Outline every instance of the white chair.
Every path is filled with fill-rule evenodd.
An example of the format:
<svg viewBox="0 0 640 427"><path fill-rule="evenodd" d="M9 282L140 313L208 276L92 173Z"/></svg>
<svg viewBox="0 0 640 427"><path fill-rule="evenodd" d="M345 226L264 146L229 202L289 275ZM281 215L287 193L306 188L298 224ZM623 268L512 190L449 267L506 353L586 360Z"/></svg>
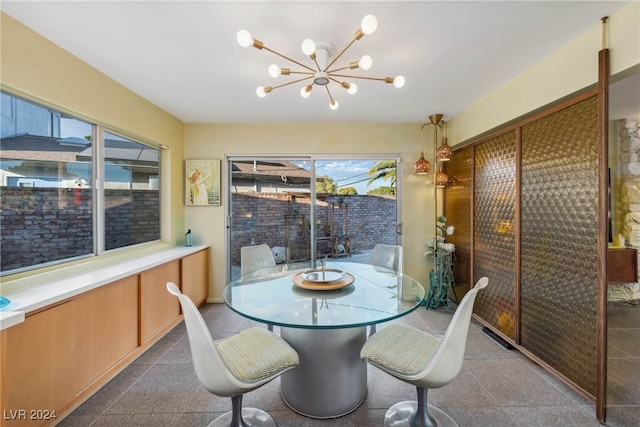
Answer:
<svg viewBox="0 0 640 427"><path fill-rule="evenodd" d="M372 251L369 261L369 264L376 266L387 268L400 272L402 272L402 246L382 244L377 244Z"/></svg>
<svg viewBox="0 0 640 427"><path fill-rule="evenodd" d="M241 275L243 276L247 274L252 273L265 268L276 267L276 261L270 247L266 244L262 244L258 245L246 246L241 247ZM268 331L273 331L273 325L269 324L267 325Z"/></svg>
<svg viewBox="0 0 640 427"><path fill-rule="evenodd" d="M375 266L386 268L402 273L403 260L402 259L402 246L382 244L376 244L372 252L369 260L369 264ZM369 326L369 337L376 333L376 325L374 324Z"/></svg>
<svg viewBox="0 0 640 427"><path fill-rule="evenodd" d="M427 404L427 389L443 387L454 379L462 368L469 327L475 299L479 290L487 286L489 278L483 277L477 283L465 296L460 303L443 336L436 336L405 324L395 323L382 329L366 341L361 351L361 358L376 367L403 381L415 385L417 389L417 401L406 401L397 403L386 411L384 426L405 426L418 427L457 426L456 422L442 410Z"/></svg>
<svg viewBox="0 0 640 427"><path fill-rule="evenodd" d="M268 268L276 266L275 258L270 248L267 244L259 244L261 245L245 246L241 248L241 275L243 275L254 272L261 269Z"/></svg>
<svg viewBox="0 0 640 427"><path fill-rule="evenodd" d="M167 290L178 297L184 316L196 376L206 389L213 394L223 397L231 397L232 410L214 420L209 426L221 427L276 426L275 421L264 411L254 408L242 408L243 394L259 387L276 378L284 372L298 365L299 361L297 352L279 336L262 328L254 327L222 340L214 341L199 311L190 299L181 293L174 283L167 282Z"/></svg>

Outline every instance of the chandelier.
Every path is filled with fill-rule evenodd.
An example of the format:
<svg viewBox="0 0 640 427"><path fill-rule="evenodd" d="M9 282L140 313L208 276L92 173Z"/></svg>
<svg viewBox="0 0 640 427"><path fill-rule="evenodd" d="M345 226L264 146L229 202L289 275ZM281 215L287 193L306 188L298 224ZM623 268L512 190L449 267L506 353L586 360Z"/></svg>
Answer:
<svg viewBox="0 0 640 427"><path fill-rule="evenodd" d="M358 91L357 85L349 80L356 79L376 80L391 84L398 88L404 87L405 80L403 76L379 78L346 74L341 74L346 70L360 69L365 71L371 68L373 61L369 55L362 56L359 60L351 62L345 66L332 68L338 59L357 41L366 35L372 34L377 29L377 18L373 15L367 15L362 19L360 28L356 32L353 38L335 57L331 58L333 46L325 42L315 42L311 39L305 39L302 43L302 52L309 57L313 63L309 66L295 60L267 47L260 40L254 39L247 30L240 30L237 34L237 40L241 47L253 47L260 50L266 50L302 68L298 70L282 67L272 63L268 68L268 72L271 77L277 78L283 75L302 75L303 77L274 86L258 87L256 92L259 97L263 97L275 89L297 83L306 82L299 91L303 98L308 98L315 86L324 87L329 98L329 105L332 110L336 110L339 106L338 101L334 99L329 88L331 82L335 83L346 90L348 94L353 95Z"/></svg>

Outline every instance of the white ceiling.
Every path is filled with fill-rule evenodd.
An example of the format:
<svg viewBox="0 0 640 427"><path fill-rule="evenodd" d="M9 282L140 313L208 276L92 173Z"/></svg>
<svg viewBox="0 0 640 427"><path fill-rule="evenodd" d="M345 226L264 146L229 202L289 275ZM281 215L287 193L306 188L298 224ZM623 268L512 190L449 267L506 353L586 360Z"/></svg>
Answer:
<svg viewBox="0 0 640 427"><path fill-rule="evenodd" d="M186 122L424 122L429 114L440 113L452 117L593 26L626 5L628 1L326 1L256 1L3 1L0 6L3 11L141 96ZM375 14L378 19L378 31L356 42L335 65L345 65L366 53L373 57L373 67L368 71L355 70L360 74L372 77L405 75L406 85L401 90L377 81L357 80L358 94L351 96L332 82L330 88L341 107L336 111L329 110L327 94L316 88L307 100L298 95L301 83L277 89L263 99L255 95L255 87L281 84L292 78L284 76L275 81L265 71L270 63L294 69L293 65L264 50L240 47L236 41L237 30L246 29L266 46L298 61L311 65L299 48L305 38L332 43L338 52L351 41L365 14ZM640 101L626 89L616 90L611 91L626 99L623 103L638 112ZM637 75L631 81L638 90L640 81ZM612 109L617 108L617 100L612 98Z"/></svg>

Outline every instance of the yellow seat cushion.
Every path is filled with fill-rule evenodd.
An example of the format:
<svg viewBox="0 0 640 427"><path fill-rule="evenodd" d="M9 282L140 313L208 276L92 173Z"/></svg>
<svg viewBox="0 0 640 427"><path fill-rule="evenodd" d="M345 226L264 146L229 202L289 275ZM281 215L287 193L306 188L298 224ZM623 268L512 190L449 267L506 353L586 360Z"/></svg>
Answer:
<svg viewBox="0 0 640 427"><path fill-rule="evenodd" d="M435 336L408 325L398 323L386 327L380 330L367 340L361 351L361 358L377 366L406 375L412 375L422 370L432 359L442 339L441 337Z"/></svg>
<svg viewBox="0 0 640 427"><path fill-rule="evenodd" d="M299 361L298 356L294 349L279 336L263 328L253 327L215 344L224 362L235 377L243 381L258 381L272 376L287 368L298 365Z"/></svg>

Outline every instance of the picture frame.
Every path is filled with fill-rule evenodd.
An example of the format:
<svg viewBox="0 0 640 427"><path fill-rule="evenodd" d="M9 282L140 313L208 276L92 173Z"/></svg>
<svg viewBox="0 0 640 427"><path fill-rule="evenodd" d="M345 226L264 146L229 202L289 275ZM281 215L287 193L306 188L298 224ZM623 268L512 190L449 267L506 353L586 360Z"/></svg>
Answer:
<svg viewBox="0 0 640 427"><path fill-rule="evenodd" d="M221 206L220 181L220 172L221 160L185 160L185 204L188 206Z"/></svg>

